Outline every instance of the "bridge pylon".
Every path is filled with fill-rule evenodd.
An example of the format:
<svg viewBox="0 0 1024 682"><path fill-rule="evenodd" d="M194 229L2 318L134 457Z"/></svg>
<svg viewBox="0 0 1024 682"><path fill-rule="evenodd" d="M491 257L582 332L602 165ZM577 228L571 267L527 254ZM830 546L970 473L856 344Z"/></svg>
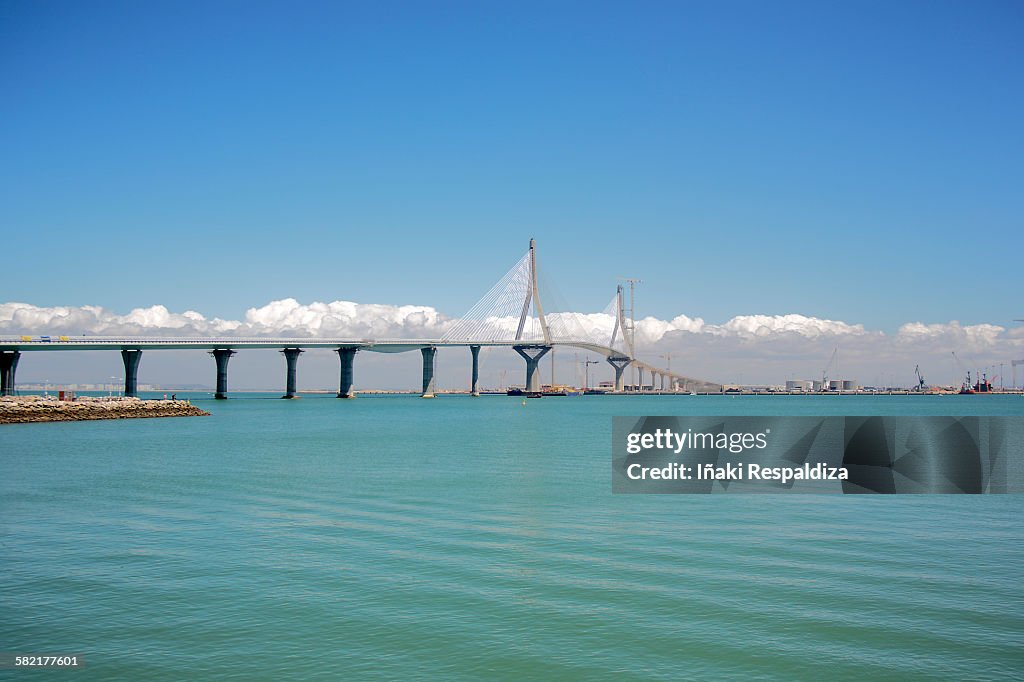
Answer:
<svg viewBox="0 0 1024 682"><path fill-rule="evenodd" d="M522 340L525 324L530 314L531 301L536 312L542 332L544 343L551 345L551 336L544 313L539 291L536 258L536 250L535 239L531 238L529 248L529 285L526 292L515 338L516 342Z"/></svg>
<svg viewBox="0 0 1024 682"><path fill-rule="evenodd" d="M304 352L301 348L295 347L284 348L280 352L285 356L286 362L286 388L285 395L282 396L283 399L295 399L297 391L297 362L300 354Z"/></svg>
<svg viewBox="0 0 1024 682"><path fill-rule="evenodd" d="M215 399L223 400L228 398L228 364L230 357L236 354L234 350L227 348L220 348L211 351L216 363L216 386Z"/></svg>
<svg viewBox="0 0 1024 682"><path fill-rule="evenodd" d="M124 384L124 395L127 397L137 397L137 380L138 368L142 354L142 350L132 349L123 349L121 353L125 371Z"/></svg>
<svg viewBox="0 0 1024 682"><path fill-rule="evenodd" d="M616 392L622 392L624 389L623 376L624 369L632 362L630 358L622 356L612 356L607 358L607 362L612 366L615 372L615 380L614 384Z"/></svg>
<svg viewBox="0 0 1024 682"><path fill-rule="evenodd" d="M0 352L0 395L7 396L15 395L16 382L15 381L17 365L21 355L20 351L17 350L5 351Z"/></svg>
<svg viewBox="0 0 1024 682"><path fill-rule="evenodd" d="M551 346L543 345L516 345L512 347L526 362L526 370L525 391L529 393L540 393L540 386L538 369L541 358L551 350ZM536 351L532 356L528 351Z"/></svg>
<svg viewBox="0 0 1024 682"><path fill-rule="evenodd" d="M479 386L479 355L481 347L480 345L470 345L470 349L472 357L471 386L470 393L472 397L480 397Z"/></svg>
<svg viewBox="0 0 1024 682"><path fill-rule="evenodd" d="M422 385L421 398L435 398L435 375L436 346L427 346L421 348L423 364Z"/></svg>
<svg viewBox="0 0 1024 682"><path fill-rule="evenodd" d="M343 346L335 349L339 356L340 364L340 377L339 390L337 397L341 399L351 399L357 397L353 390L354 376L353 368L355 355L358 350L357 346Z"/></svg>

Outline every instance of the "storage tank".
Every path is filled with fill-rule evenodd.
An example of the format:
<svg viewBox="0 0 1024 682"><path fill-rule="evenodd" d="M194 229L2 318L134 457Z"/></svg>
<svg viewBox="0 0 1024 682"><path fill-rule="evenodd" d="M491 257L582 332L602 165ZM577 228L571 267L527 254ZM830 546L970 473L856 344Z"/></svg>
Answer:
<svg viewBox="0 0 1024 682"><path fill-rule="evenodd" d="M786 391L805 391L811 389L811 382L807 380L786 380Z"/></svg>
<svg viewBox="0 0 1024 682"><path fill-rule="evenodd" d="M812 383L812 390L817 392L822 390L822 385L823 387L822 381L818 380L814 380Z"/></svg>
<svg viewBox="0 0 1024 682"><path fill-rule="evenodd" d="M837 391L842 390L842 386L843 384L842 380L829 380L828 389Z"/></svg>
<svg viewBox="0 0 1024 682"><path fill-rule="evenodd" d="M856 380L842 380L842 390L847 391L854 391L858 390L858 384Z"/></svg>

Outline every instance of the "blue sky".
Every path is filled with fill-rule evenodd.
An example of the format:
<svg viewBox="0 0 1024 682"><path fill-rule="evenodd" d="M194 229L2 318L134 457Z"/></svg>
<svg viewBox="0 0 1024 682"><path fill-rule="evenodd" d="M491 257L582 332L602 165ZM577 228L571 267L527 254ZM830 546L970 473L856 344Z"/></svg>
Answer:
<svg viewBox="0 0 1024 682"><path fill-rule="evenodd" d="M620 276L643 277L637 313L669 319L680 313L718 323L739 315L797 313L890 331L908 321L1010 324L1024 313L1020 297L1024 202L1024 6L1016 2L687 3L307 2L5 2L0 3L0 222L4 232L2 301L128 309L155 304L233 319L274 299L428 305L459 316L519 258L532 235L562 296L580 311L602 310Z"/></svg>

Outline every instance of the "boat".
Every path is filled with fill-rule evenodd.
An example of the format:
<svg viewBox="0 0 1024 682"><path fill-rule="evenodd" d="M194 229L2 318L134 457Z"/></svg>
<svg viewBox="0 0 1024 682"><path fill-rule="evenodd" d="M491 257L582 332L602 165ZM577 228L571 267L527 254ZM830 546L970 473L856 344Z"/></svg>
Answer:
<svg viewBox="0 0 1024 682"><path fill-rule="evenodd" d="M543 384L541 387L541 392L546 396L562 396L575 395L575 389L567 385L555 384Z"/></svg>
<svg viewBox="0 0 1024 682"><path fill-rule="evenodd" d="M544 393L540 391L525 391L523 388L513 387L507 390L506 395L512 397L538 398L543 397Z"/></svg>
<svg viewBox="0 0 1024 682"><path fill-rule="evenodd" d="M970 372L968 372L965 380L958 393L960 395L969 395L983 393L992 393L993 388L991 383L987 378L987 374L983 373L979 373L979 377L972 385Z"/></svg>

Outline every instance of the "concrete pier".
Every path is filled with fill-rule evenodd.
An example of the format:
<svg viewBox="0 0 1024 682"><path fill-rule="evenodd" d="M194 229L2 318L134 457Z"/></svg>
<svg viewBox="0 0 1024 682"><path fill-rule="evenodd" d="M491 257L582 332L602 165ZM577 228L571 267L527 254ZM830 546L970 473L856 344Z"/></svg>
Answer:
<svg viewBox="0 0 1024 682"><path fill-rule="evenodd" d="M637 382L636 391L643 391L644 381L644 372L642 367L636 367L637 375Z"/></svg>
<svg viewBox="0 0 1024 682"><path fill-rule="evenodd" d="M211 352L215 359L217 370L215 399L228 399L228 362L231 356L235 354L235 351L228 349L216 349Z"/></svg>
<svg viewBox="0 0 1024 682"><path fill-rule="evenodd" d="M525 391L529 393L540 393L540 385L538 369L540 359L551 350L551 346L543 346L532 345L528 346L513 346L513 348L526 362L526 368ZM536 351L536 354L531 356L527 351Z"/></svg>
<svg viewBox="0 0 1024 682"><path fill-rule="evenodd" d="M607 361L613 368L615 372L615 379L614 384L616 392L622 392L624 389L624 385L623 376L624 370L629 364L631 362L629 358L620 356L607 357Z"/></svg>
<svg viewBox="0 0 1024 682"><path fill-rule="evenodd" d="M303 350L299 348L285 348L280 352L285 356L287 368L286 371L286 392L282 399L291 399L296 397L297 360Z"/></svg>
<svg viewBox="0 0 1024 682"><path fill-rule="evenodd" d="M0 352L0 395L5 396L14 395L16 386L15 377L17 365L21 354L19 350Z"/></svg>
<svg viewBox="0 0 1024 682"><path fill-rule="evenodd" d="M142 351L133 349L125 349L121 351L125 371L124 386L124 393L125 397L137 397L137 377L138 367L141 359Z"/></svg>
<svg viewBox="0 0 1024 682"><path fill-rule="evenodd" d="M422 347L421 351L423 358L422 390L421 397L426 398L431 398L435 397L434 363L436 354L436 347Z"/></svg>
<svg viewBox="0 0 1024 682"><path fill-rule="evenodd" d="M350 399L356 397L353 388L353 371L354 357L359 348L355 347L342 347L337 349L340 361L340 384L337 398Z"/></svg>
<svg viewBox="0 0 1024 682"><path fill-rule="evenodd" d="M471 345L470 350L472 355L471 396L476 397L480 395L478 386L479 374L479 353L482 346L476 345Z"/></svg>

